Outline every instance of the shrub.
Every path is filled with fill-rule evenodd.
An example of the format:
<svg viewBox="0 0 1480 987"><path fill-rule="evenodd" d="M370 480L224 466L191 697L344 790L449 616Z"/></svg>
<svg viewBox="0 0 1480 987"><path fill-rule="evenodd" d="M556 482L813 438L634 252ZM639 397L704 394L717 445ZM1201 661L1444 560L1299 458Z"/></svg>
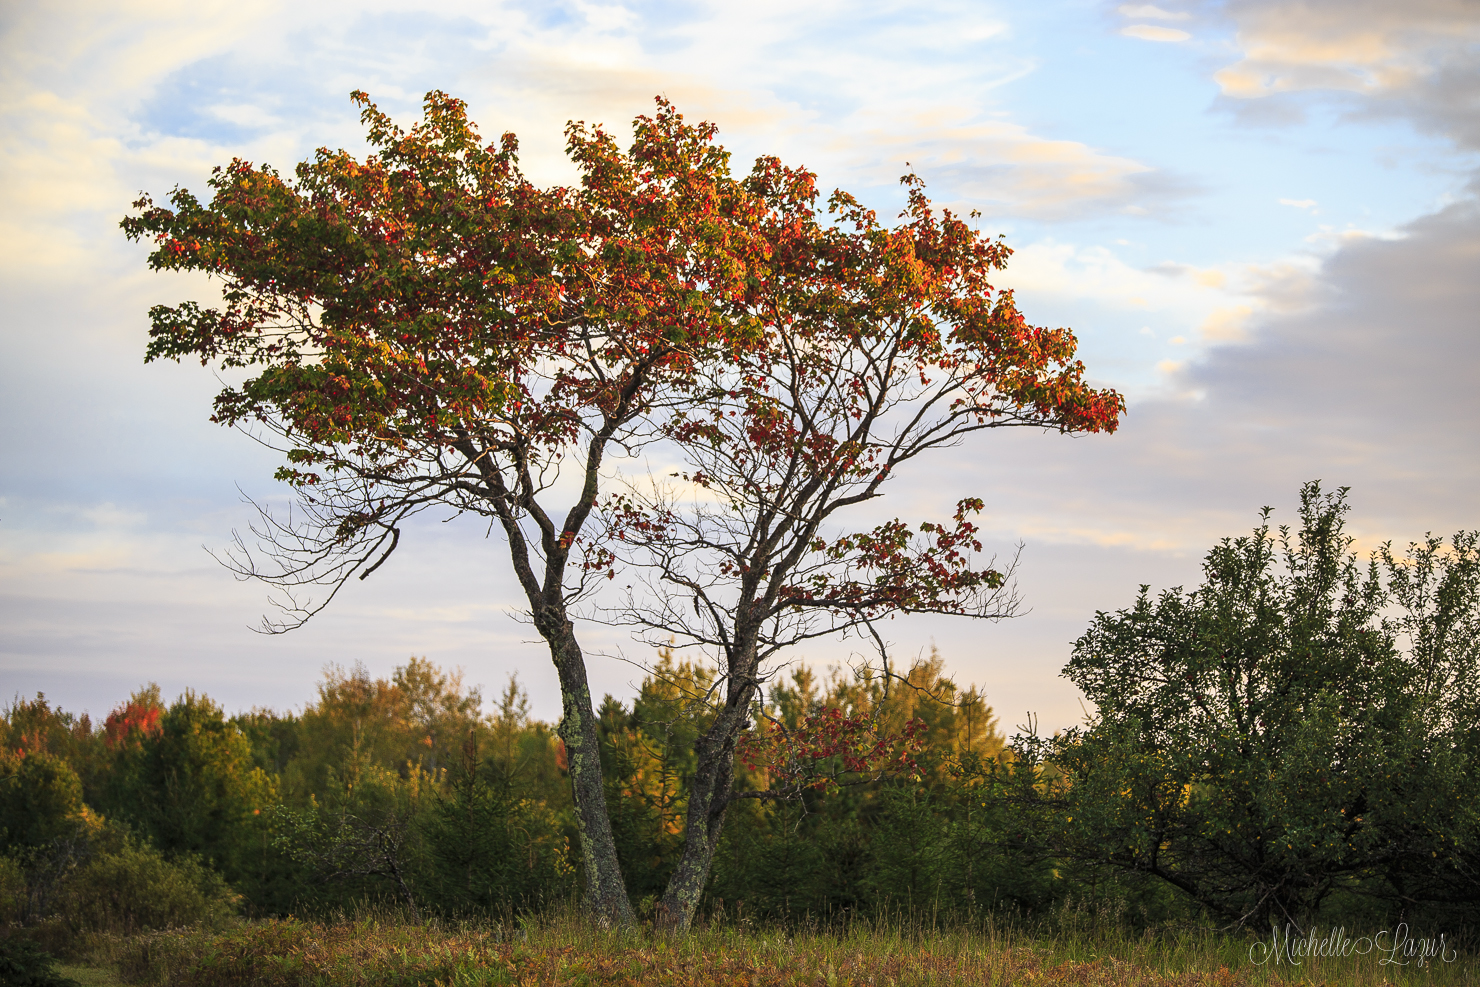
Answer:
<svg viewBox="0 0 1480 987"><path fill-rule="evenodd" d="M455 777L447 795L438 795L423 819L423 831L433 864L423 883L430 903L443 914L497 914L529 912L562 900L574 889L575 869L569 861L568 845L555 814L546 804L516 797L506 786L495 786L467 767Z"/></svg>
<svg viewBox="0 0 1480 987"><path fill-rule="evenodd" d="M55 968L56 960L28 938L4 937L0 939L0 983L12 987L79 987L76 981L62 976Z"/></svg>
<svg viewBox="0 0 1480 987"><path fill-rule="evenodd" d="M234 913L238 898L219 875L192 856L168 860L152 847L128 841L116 852L98 856L76 873L68 883L60 910L69 927L76 932L110 932L128 935L144 930L202 925L213 928L221 927Z"/></svg>
<svg viewBox="0 0 1480 987"><path fill-rule="evenodd" d="M24 913L27 893L27 885L24 870L17 860L8 855L0 857L0 927L8 926L19 921Z"/></svg>
<svg viewBox="0 0 1480 987"><path fill-rule="evenodd" d="M100 792L97 807L104 815L124 822L168 854L198 854L235 880L243 876L245 856L260 845L261 831L254 825L257 810L276 801L270 778L253 766L251 744L237 725L226 720L220 707L208 698L188 692L160 715L154 728L132 731L130 743L116 745L113 766Z"/></svg>
<svg viewBox="0 0 1480 987"><path fill-rule="evenodd" d="M1454 922L1475 900L1474 849L1480 837L1475 724L1480 705L1480 533L1460 533L1448 544L1431 537L1397 557L1386 547L1364 561L1345 532L1346 490L1324 495L1314 482L1302 489L1299 529L1270 528L1267 508L1252 535L1220 542L1205 558L1205 583L1189 593L1177 587L1154 597L1145 585L1132 608L1096 615L1064 671L1099 711L1089 728L1069 730L1046 742L1025 737L1022 750L1034 761L1042 750L1069 781L1053 793L1061 817L1059 845L1076 858L1158 878L1228 926L1310 925L1322 916L1349 926L1380 917L1373 901L1386 902L1389 921L1413 920L1415 905L1446 909Z"/></svg>

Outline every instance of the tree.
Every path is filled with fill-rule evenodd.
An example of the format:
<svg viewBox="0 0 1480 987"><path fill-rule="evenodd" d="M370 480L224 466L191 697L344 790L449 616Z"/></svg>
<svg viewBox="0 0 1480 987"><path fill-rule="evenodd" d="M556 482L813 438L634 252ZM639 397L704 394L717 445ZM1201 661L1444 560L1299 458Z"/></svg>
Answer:
<svg viewBox="0 0 1480 987"><path fill-rule="evenodd" d="M83 784L68 762L44 750L0 752L0 848L11 880L20 885L5 889L15 896L8 904L15 908L21 921L28 924L46 916L72 876L91 857L93 838L102 823L82 800Z"/></svg>
<svg viewBox="0 0 1480 987"><path fill-rule="evenodd" d="M0 975L5 983L23 987L81 987L76 980L63 976L56 968L57 961L34 941L18 936L8 936L0 939Z"/></svg>
<svg viewBox="0 0 1480 987"><path fill-rule="evenodd" d="M540 800L518 797L500 763L481 762L475 735L470 732L462 749L462 763L451 770L446 792L437 792L423 826L431 859L429 899L445 913L519 914L566 899L574 870L567 858L567 843L554 811Z"/></svg>
<svg viewBox="0 0 1480 987"><path fill-rule="evenodd" d="M1314 482L1302 490L1299 529L1270 530L1268 508L1253 535L1224 541L1205 557L1203 586L1186 594L1178 587L1153 598L1145 585L1131 609L1098 614L1064 670L1099 711L1091 727L1069 731L1048 742L1044 756L1066 774L1059 795L1061 847L1076 855L1157 877L1230 926L1308 922L1325 900L1341 894L1383 898L1405 908L1427 900L1474 901L1480 889L1474 871L1476 824L1474 685L1480 666L1480 562L1475 534L1459 534L1447 546L1432 537L1398 557L1388 546L1363 563L1344 532L1345 490L1325 495Z"/></svg>
<svg viewBox="0 0 1480 987"><path fill-rule="evenodd" d="M293 772L293 781L306 781L309 789L320 790L328 781L329 773L371 764L405 774L416 764L435 775L458 763L460 744L477 723L482 699L480 689L464 687L460 671L444 672L425 658L412 658L407 664L396 667L389 679L372 679L362 662L347 670L337 665L326 666L316 702L305 707L299 723L297 742L316 755L300 759Z"/></svg>
<svg viewBox="0 0 1480 987"><path fill-rule="evenodd" d="M570 124L566 149L582 174L579 188L537 189L518 172L514 136L484 148L458 100L430 93L423 123L403 132L358 92L374 154L363 161L326 149L296 169L296 182L238 160L213 175L209 205L176 188L166 209L143 197L123 228L134 239L153 238L155 270L201 270L222 279L224 307L156 306L147 359L190 357L257 374L217 396L215 421L253 427L288 458L278 475L298 490L298 514L263 518L260 553L238 544L237 570L284 587L282 630L314 615L350 577L366 578L395 550L407 519L433 506L484 516L501 528L534 625L548 644L563 692L561 735L567 754L591 912L630 921L602 788L599 739L571 606L616 569L615 537L645 552L664 583L709 608L696 625L675 618L662 598L637 624L719 649L727 677L725 703L699 741L682 858L664 900L671 921L686 925L708 872L733 780L734 747L760 683L760 664L783 647L911 610L1001 615L1003 573L971 567L978 500L963 500L953 523L925 526L917 540L899 521L861 534L828 534L837 512L871 500L898 466L983 428L1018 425L1086 431L1113 429L1123 405L1118 395L1085 386L1070 332L1032 329L986 278L1009 254L948 213L937 217L913 178L906 223L892 231L842 192L831 199L839 224L820 213L813 176L763 157L745 180L733 177L712 125L690 126L662 99L656 117L636 119L634 146L624 155L601 129ZM692 513L684 536L668 523L669 506L631 494L606 506L604 537L593 525L607 456L662 440L689 459L688 481L730 498L728 510ZM548 506L561 468L574 469L579 492L562 520ZM730 599L684 567L708 565L735 589ZM323 600L299 599L293 591L316 583L330 587Z"/></svg>
<svg viewBox="0 0 1480 987"><path fill-rule="evenodd" d="M44 751L0 753L0 839L6 849L39 847L69 834L86 811L82 797L82 784L76 773L65 760Z"/></svg>
<svg viewBox="0 0 1480 987"><path fill-rule="evenodd" d="M24 753L43 751L67 761L83 782L85 798L89 795L106 758L105 743L94 731L93 724L88 714L75 715L53 707L43 694L39 693L30 701L17 696L6 708L0 710L0 749L8 753Z"/></svg>
<svg viewBox="0 0 1480 987"><path fill-rule="evenodd" d="M134 728L114 744L112 770L100 793L99 807L105 816L126 821L165 853L199 855L236 882L250 870L247 861L261 834L261 810L277 802L272 780L254 764L250 741L210 698L187 691L159 716L146 715L153 709L135 699L116 711L122 720L143 708L150 730Z"/></svg>
<svg viewBox="0 0 1480 987"><path fill-rule="evenodd" d="M668 481L634 484L607 503L612 545L650 575L616 618L653 637L705 652L721 667L723 695L710 728L701 736L689 798L685 848L662 904L669 923L687 925L704 887L733 790L735 751L775 656L818 637L859 633L875 641L888 664L876 623L901 613L936 613L995 619L1010 615L1015 605L1005 573L976 557L983 550L972 517L985 508L980 498L962 498L951 520L911 526L897 519L864 531L849 531L847 517L883 494L886 483L914 460L992 428L1027 427L1072 432L1114 431L1124 404L1119 394L1086 385L1072 332L1031 327L1016 309L1011 291L995 291L988 279L1004 267L1011 252L948 211L935 211L916 176L905 176L908 204L893 228L841 190L820 205L813 175L763 157L746 183L764 210L757 222L768 249L749 269L745 293L727 304L727 317L749 331L722 359L695 365L693 400L673 410L662 434L685 466Z"/></svg>
<svg viewBox="0 0 1480 987"><path fill-rule="evenodd" d="M424 122L403 132L360 93L354 93L375 152L364 160L325 149L297 167L294 182L240 160L212 174L210 204L177 187L165 209L143 196L122 226L130 238L154 240L153 269L204 271L222 281L222 308L192 302L154 308L147 359L191 357L256 374L216 398L214 421L251 426L286 454L277 476L297 488L299 513L283 518L264 514L259 553L239 543L238 571L283 587L283 618L264 629L283 630L311 617L352 577L366 578L395 551L407 520L433 506L486 517L501 528L533 623L549 646L563 694L562 736L569 759L590 911L611 919L631 921L607 821L586 665L568 609L588 586L580 554L609 450L641 445L650 416L681 393L689 367L728 335L716 303L733 290L738 270L729 216L746 205L708 126L690 127L664 102L655 118L639 118L633 151L624 155L601 129L569 125L567 150L582 174L581 187L538 189L520 174L514 135L484 147L459 101L435 92L426 97ZM563 518L548 505L558 475L576 472L576 496ZM302 599L293 592L317 584L329 587L323 599Z"/></svg>

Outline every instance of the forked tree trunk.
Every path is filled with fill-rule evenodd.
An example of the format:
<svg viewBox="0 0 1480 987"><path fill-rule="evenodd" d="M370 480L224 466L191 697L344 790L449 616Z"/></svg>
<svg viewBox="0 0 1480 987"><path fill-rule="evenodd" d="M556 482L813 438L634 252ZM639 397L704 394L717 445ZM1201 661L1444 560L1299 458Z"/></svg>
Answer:
<svg viewBox="0 0 1480 987"><path fill-rule="evenodd" d="M599 740L584 658L572 626L563 613L546 621L536 617L536 624L547 639L560 682L564 709L558 732L565 747L586 882L583 902L586 913L605 925L632 925L635 918L621 872L606 803L601 769Z"/></svg>

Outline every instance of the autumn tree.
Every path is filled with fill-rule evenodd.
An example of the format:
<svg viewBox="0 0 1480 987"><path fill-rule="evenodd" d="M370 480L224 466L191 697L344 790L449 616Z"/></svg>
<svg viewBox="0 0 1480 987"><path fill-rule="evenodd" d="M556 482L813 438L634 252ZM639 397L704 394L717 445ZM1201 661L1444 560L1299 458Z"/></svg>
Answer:
<svg viewBox="0 0 1480 987"><path fill-rule="evenodd" d="M265 627L281 631L313 616L350 578L365 578L388 559L413 517L431 506L484 517L501 530L532 621L548 645L564 696L560 731L569 759L590 911L621 922L632 919L609 831L585 661L568 607L588 587L582 557L607 455L639 446L702 356L728 336L721 301L736 290L735 213L747 205L708 126L690 127L664 102L655 118L638 118L632 151L624 154L602 129L570 124L566 149L582 175L579 187L538 188L520 174L513 134L485 147L459 101L437 92L426 96L424 122L402 131L362 93L355 93L374 153L364 159L323 148L289 178L238 159L212 175L209 204L177 187L166 208L143 196L122 227L131 238L152 241L154 270L203 271L222 282L219 307L192 302L152 308L148 357L212 361L246 382L227 386L216 399L214 421L250 428L286 455L277 476L297 489L299 509L290 516L264 514L258 550L242 542L233 562L241 573L282 587L282 616ZM574 472L573 499L563 514L554 509L556 479ZM318 584L318 598L298 595Z"/></svg>
<svg viewBox="0 0 1480 987"><path fill-rule="evenodd" d="M85 794L95 784L106 762L106 746L94 730L94 724L87 713L76 715L52 706L43 693L29 700L17 696L9 705L0 709L0 747L5 753L23 755L30 752L44 752L65 759L83 780Z"/></svg>
<svg viewBox="0 0 1480 987"><path fill-rule="evenodd" d="M66 761L43 750L0 753L0 845L7 849L41 846L66 834L79 816L85 815L81 781Z"/></svg>
<svg viewBox="0 0 1480 987"><path fill-rule="evenodd" d="M331 664L325 668L316 701L306 706L296 725L294 741L305 750L292 771L293 788L316 791L324 790L332 773L341 781L350 781L361 768L372 765L404 774L418 766L434 776L460 763L461 745L480 720L481 691L463 684L461 670L444 671L425 658L412 657L406 664L395 667L390 678L373 678L362 662L348 668Z"/></svg>
<svg viewBox="0 0 1480 987"><path fill-rule="evenodd" d="M705 880L733 785L734 750L771 656L809 639L864 629L895 612L1002 615L1004 574L975 560L977 499L963 499L953 519L913 530L899 521L858 533L840 524L911 460L992 427L1025 426L1074 431L1112 430L1122 407L1119 395L1085 385L1071 332L1032 328L987 280L1009 253L949 213L936 213L913 178L904 222L891 228L842 192L820 208L813 177L766 157L738 180L710 125L690 126L662 99L655 118L638 117L628 153L601 130L570 124L566 149L582 175L579 187L538 189L519 173L513 135L485 148L457 99L429 94L422 123L404 132L357 92L374 154L363 160L322 149L290 179L240 160L213 174L208 205L177 188L167 209L141 197L124 231L154 243L154 269L204 271L222 281L222 304L154 307L147 359L193 357L247 378L217 396L215 421L247 427L286 455L278 476L298 490L297 513L263 518L259 551L241 542L234 565L285 590L277 631L312 617L348 579L367 577L393 553L410 518L434 506L484 517L502 530L532 621L549 646L564 696L560 733L567 752L591 912L630 921L603 794L596 724L571 608L603 576L614 576L623 537L628 561L652 567L657 592L629 610L631 623L709 649L725 676L714 720L698 738L682 856L662 905L670 923L686 925ZM604 504L604 532L593 522L609 456L660 440L688 463L682 477L714 499L691 509L635 489ZM561 472L574 472L573 501L562 517L551 503ZM295 593L316 583L327 590L314 600Z"/></svg>
<svg viewBox="0 0 1480 987"><path fill-rule="evenodd" d="M985 508L981 498L962 497L950 519L909 524L897 519L861 531L850 526L911 463L995 429L1021 427L1068 432L1114 431L1124 405L1119 394L1087 385L1072 331L1035 328L1018 312L1010 291L996 291L990 281L1011 255L1004 243L983 236L961 217L932 206L918 177L906 175L907 205L894 226L841 190L821 204L812 174L763 157L745 182L760 211L755 221L767 248L748 268L745 293L725 304L726 317L746 330L722 357L695 365L693 397L661 423L667 450L685 465L670 477L631 485L607 507L611 546L647 573L616 618L654 639L697 649L716 661L722 676L714 722L700 737L688 801L685 848L661 905L667 923L687 926L706 881L734 787L735 750L777 656L822 637L861 634L888 656L874 625L897 614L934 613L994 620L1012 613L1013 601L1004 571L985 558L973 517ZM818 736L832 737L838 722L817 722Z"/></svg>

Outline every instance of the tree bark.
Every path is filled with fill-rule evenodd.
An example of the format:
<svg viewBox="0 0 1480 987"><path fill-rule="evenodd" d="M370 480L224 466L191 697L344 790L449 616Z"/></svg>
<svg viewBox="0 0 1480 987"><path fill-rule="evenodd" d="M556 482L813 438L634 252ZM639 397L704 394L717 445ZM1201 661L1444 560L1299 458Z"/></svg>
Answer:
<svg viewBox="0 0 1480 987"><path fill-rule="evenodd" d="M536 615L536 624L550 646L561 687L563 710L558 732L565 747L586 882L583 898L584 910L604 926L635 924L635 917L621 872L606 803L601 769L599 740L584 657L570 622L562 610L558 614L547 612Z"/></svg>
<svg viewBox="0 0 1480 987"><path fill-rule="evenodd" d="M734 781L734 763L737 738L747 719L752 688L743 686L732 694L712 725L696 742L697 765L690 787L685 833L682 854L670 878L659 906L657 922L660 927L672 931L684 931L689 928L706 884L719 843Z"/></svg>

